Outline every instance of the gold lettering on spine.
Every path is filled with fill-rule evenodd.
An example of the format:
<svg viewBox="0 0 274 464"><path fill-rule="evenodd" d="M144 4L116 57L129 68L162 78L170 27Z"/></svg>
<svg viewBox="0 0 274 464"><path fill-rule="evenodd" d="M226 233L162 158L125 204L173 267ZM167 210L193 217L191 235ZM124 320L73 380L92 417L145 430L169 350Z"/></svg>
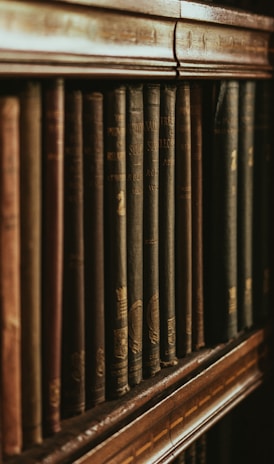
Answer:
<svg viewBox="0 0 274 464"><path fill-rule="evenodd" d="M80 352L76 352L72 354L71 359L71 375L73 379L77 382L79 382L83 381L84 377L85 357L85 353L83 350Z"/></svg>
<svg viewBox="0 0 274 464"><path fill-rule="evenodd" d="M135 354L142 352L142 313L143 309L142 300L138 300L134 302L129 311L128 319L129 341L129 347L131 351Z"/></svg>
<svg viewBox="0 0 274 464"><path fill-rule="evenodd" d="M175 344L175 317L173 317L167 320L168 338L168 344L174 346Z"/></svg>
<svg viewBox="0 0 274 464"><path fill-rule="evenodd" d="M229 288L229 312L230 314L235 312L237 307L237 293L235 285L234 287Z"/></svg>
<svg viewBox="0 0 274 464"><path fill-rule="evenodd" d="M117 289L116 290L116 298L117 316L118 320L122 319L126 317L127 317L127 287L121 287Z"/></svg>
<svg viewBox="0 0 274 464"><path fill-rule="evenodd" d="M49 402L51 407L55 408L59 407L60 403L60 380L61 379L57 378L52 380L51 381L49 385Z"/></svg>
<svg viewBox="0 0 274 464"><path fill-rule="evenodd" d="M116 197L118 201L117 212L118 215L121 216L125 216L126 212L125 201L125 195L124 191L120 191L117 195Z"/></svg>
<svg viewBox="0 0 274 464"><path fill-rule="evenodd" d="M97 352L96 353L96 375L99 377L103 377L105 370L105 354L103 348L98 348Z"/></svg>
<svg viewBox="0 0 274 464"><path fill-rule="evenodd" d="M159 342L159 297L158 293L152 296L148 304L147 313L147 322L149 330L149 338L151 343L154 344L158 344Z"/></svg>
<svg viewBox="0 0 274 464"><path fill-rule="evenodd" d="M252 300L252 278L247 278L245 282L245 297L246 303L251 304Z"/></svg>
<svg viewBox="0 0 274 464"><path fill-rule="evenodd" d="M114 354L115 358L125 359L127 357L128 349L128 332L127 327L123 327L114 330Z"/></svg>

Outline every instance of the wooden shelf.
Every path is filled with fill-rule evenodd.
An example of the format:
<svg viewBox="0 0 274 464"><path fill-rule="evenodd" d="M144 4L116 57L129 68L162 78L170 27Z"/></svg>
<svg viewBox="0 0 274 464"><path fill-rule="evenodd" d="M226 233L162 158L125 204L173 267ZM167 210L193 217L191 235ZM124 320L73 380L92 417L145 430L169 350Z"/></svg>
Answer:
<svg viewBox="0 0 274 464"><path fill-rule="evenodd" d="M205 77L271 77L273 69L273 55L272 38L274 30L274 19L257 15L249 15L240 10L204 5L198 2L156 0L151 7L144 0L139 4L120 0L114 8L111 0L52 1L42 2L26 1L24 2L3 0L0 4L0 75L36 75L40 76L59 75L85 77L90 76L112 78L173 78L177 76L190 78Z"/></svg>
<svg viewBox="0 0 274 464"><path fill-rule="evenodd" d="M232 342L199 352L181 360L176 368L166 368L153 378L145 380L125 396L117 400L109 401L90 410L81 416L64 421L61 432L18 457L7 462L21 464L32 464L36 462L48 464L65 464L73 461L79 464L93 464L97 462L109 464L114 463L128 464L132 462L155 463L169 462L175 455L184 449L196 438L262 383L271 374L270 349L270 329L260 329L240 337Z"/></svg>

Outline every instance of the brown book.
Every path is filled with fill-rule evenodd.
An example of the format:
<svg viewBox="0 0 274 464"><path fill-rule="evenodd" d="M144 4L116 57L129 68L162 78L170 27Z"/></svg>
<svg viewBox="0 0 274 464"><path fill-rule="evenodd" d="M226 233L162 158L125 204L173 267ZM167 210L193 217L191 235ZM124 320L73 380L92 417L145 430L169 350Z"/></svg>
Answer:
<svg viewBox="0 0 274 464"><path fill-rule="evenodd" d="M176 110L176 216L176 236L175 240L176 278L176 326L177 356L182 357L190 353L192 349L192 232L191 209L191 127L190 104L190 83L186 81L179 84L177 89Z"/></svg>
<svg viewBox="0 0 274 464"><path fill-rule="evenodd" d="M222 80L216 84L216 95L214 115L213 150L212 154L211 193L211 208L212 206L210 245L210 264L211 268L210 279L210 310L208 317L212 342L221 342L229 340L237 335L237 173L238 151L238 128L239 82L235 80Z"/></svg>
<svg viewBox="0 0 274 464"><path fill-rule="evenodd" d="M42 227L43 231L43 272L42 305L43 327L42 331L43 343L43 422L45 435L60 431L60 398L61 376L61 344L62 310L63 268L63 211L64 149L64 83L61 78L47 81L44 85L43 118L43 219Z"/></svg>
<svg viewBox="0 0 274 464"><path fill-rule="evenodd" d="M87 407L105 401L105 324L104 283L104 189L103 185L104 179L104 151L103 128L103 93L94 91L84 95L83 108L83 132L84 154L84 232L85 274L85 326L86 348L86 397Z"/></svg>
<svg viewBox="0 0 274 464"><path fill-rule="evenodd" d="M144 87L144 305L143 328L143 371L144 377L150 377L156 374L160 369L160 323L159 300L159 208L159 138L160 116L160 84L146 84Z"/></svg>
<svg viewBox="0 0 274 464"><path fill-rule="evenodd" d="M176 349L175 299L175 120L176 86L173 84L162 84L161 89L160 119L159 158L159 263L160 293L160 332L161 364L163 367L177 364Z"/></svg>
<svg viewBox="0 0 274 464"><path fill-rule="evenodd" d="M193 81L191 84L190 90L191 116L191 164L192 218L192 310L192 349L197 350L204 346L204 310L203 287L203 190L202 167L202 83Z"/></svg>
<svg viewBox="0 0 274 464"><path fill-rule="evenodd" d="M62 336L62 397L61 401L63 417L69 417L83 412L85 408L85 348L84 325L84 236L83 213L83 144L82 121L82 94L80 90L71 89L67 86L65 96L65 137L64 160L64 258Z"/></svg>
<svg viewBox="0 0 274 464"><path fill-rule="evenodd" d="M106 324L107 336L106 340L107 344L107 366L106 370L107 378L107 391L108 397L117 397L123 395L129 390L128 381L128 309L127 286L127 260L126 223L126 86L114 86L106 90L105 109L105 136L106 200L105 233L106 247L105 251L106 279L106 305L107 311Z"/></svg>
<svg viewBox="0 0 274 464"><path fill-rule="evenodd" d="M41 166L42 162L41 143L41 113L42 109L41 88L39 81L26 81L22 90L20 100L20 155L21 159L20 168L21 248L21 302L22 324L22 409L23 431L23 443L25 448L41 441L42 435L41 375L41 248L41 209L42 191Z"/></svg>
<svg viewBox="0 0 274 464"><path fill-rule="evenodd" d="M1 216L0 239L0 279L1 343L1 429L2 451L4 456L14 455L21 451L22 443L21 400L21 313L20 278L20 201L19 197L20 181L19 150L19 98L6 96L0 98L0 199Z"/></svg>
<svg viewBox="0 0 274 464"><path fill-rule="evenodd" d="M126 167L127 173L127 265L128 287L128 306L129 310L128 314L129 358L129 381L130 385L137 385L142 379L142 349L143 305L143 165L144 145L143 141L144 137L143 110L143 88L142 84L133 84L127 86L127 155Z"/></svg>
<svg viewBox="0 0 274 464"><path fill-rule="evenodd" d="M241 330L252 326L253 322L253 312L252 289L253 285L252 264L253 218L253 185L254 145L254 127L255 105L255 93L256 85L255 81L244 80L240 82L239 105L239 143L238 166L238 205L237 244L238 288L238 329Z"/></svg>

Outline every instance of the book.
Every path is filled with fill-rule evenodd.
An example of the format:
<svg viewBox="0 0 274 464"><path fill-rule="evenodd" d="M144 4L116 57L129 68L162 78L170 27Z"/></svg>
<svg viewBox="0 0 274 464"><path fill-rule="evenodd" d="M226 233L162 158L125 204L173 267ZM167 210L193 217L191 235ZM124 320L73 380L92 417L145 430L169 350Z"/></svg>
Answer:
<svg viewBox="0 0 274 464"><path fill-rule="evenodd" d="M83 101L83 133L84 155L84 248L85 256L84 260L85 268L85 329L86 351L86 407L93 406L105 400L105 330L104 265L104 145L103 122L103 92L91 90L84 92Z"/></svg>
<svg viewBox="0 0 274 464"><path fill-rule="evenodd" d="M175 242L176 288L176 326L177 356L181 358L192 352L192 228L191 199L191 126L190 103L190 86L188 81L184 81L178 84L176 103L176 176L175 180L176 196Z"/></svg>
<svg viewBox="0 0 274 464"><path fill-rule="evenodd" d="M185 453L185 464L196 464L196 443L195 441L192 443L186 448Z"/></svg>
<svg viewBox="0 0 274 464"><path fill-rule="evenodd" d="M237 335L237 173L238 151L238 126L239 82L235 80L222 80L216 84L216 93L214 117L211 187L211 206L212 204L210 247L211 270L210 277L210 311L208 316L211 341L218 342L227 341Z"/></svg>
<svg viewBox="0 0 274 464"><path fill-rule="evenodd" d="M61 392L61 347L62 313L63 269L63 221L64 199L64 84L63 78L45 80L43 90L43 215L42 219L43 241L42 257L43 261L42 310L43 368L42 377L43 407L43 432L45 436L59 431L61 427L60 422Z"/></svg>
<svg viewBox="0 0 274 464"><path fill-rule="evenodd" d="M113 86L105 90L105 115L104 119L105 125L105 185L106 193L105 198L106 202L105 233L105 240L106 246L105 250L106 288L106 306L107 310L106 325L107 359L106 357L107 389L108 398L118 397L124 394L129 390L128 379L128 307L127 284L127 246L126 223L126 87L121 85Z"/></svg>
<svg viewBox="0 0 274 464"><path fill-rule="evenodd" d="M1 216L0 239L0 287L1 357L1 445L3 456L7 457L18 453L22 450L21 389L21 316L20 267L20 176L19 141L20 137L19 120L20 103L18 98L14 96L0 96L0 199Z"/></svg>
<svg viewBox="0 0 274 464"><path fill-rule="evenodd" d="M253 186L254 190L253 217L253 301L254 305L253 310L253 314L254 322L259 323L265 321L269 314L270 294L270 233L269 235L271 211L270 207L271 163L271 146L272 130L270 113L272 100L272 91L270 83L266 80L258 80L256 83L255 118L254 125L254 171Z"/></svg>
<svg viewBox="0 0 274 464"><path fill-rule="evenodd" d="M253 197L254 131L255 99L255 81L248 81L240 81L239 94L239 142L238 165L238 214L237 219L238 223L237 228L237 270L238 280L237 284L238 316L238 329L241 330L252 326L253 322L252 286L252 263L253 223L252 219L253 215Z"/></svg>
<svg viewBox="0 0 274 464"><path fill-rule="evenodd" d="M23 444L25 449L42 440L41 373L41 266L41 232L42 210L42 175L41 168L42 160L41 143L42 127L41 120L42 106L41 85L39 81L28 80L23 83L23 87L20 94L20 194L21 228L20 236L21 246L21 308L22 330L22 420L23 432Z"/></svg>
<svg viewBox="0 0 274 464"><path fill-rule="evenodd" d="M190 102L191 124L191 214L192 236L192 347L195 351L201 348L205 345L204 336L204 295L203 272L203 180L202 167L203 141L202 128L203 122L202 118L203 110L202 106L203 102L202 87L201 82L193 81L190 85Z"/></svg>
<svg viewBox="0 0 274 464"><path fill-rule="evenodd" d="M126 151L127 155L126 162L127 194L127 268L128 290L128 331L129 343L128 347L129 365L129 384L133 386L139 383L142 379L142 344L143 322L143 172L144 138L143 91L143 84L128 84L126 90L127 101L126 118Z"/></svg>
<svg viewBox="0 0 274 464"><path fill-rule="evenodd" d="M84 316L85 305L84 298L84 231L83 208L83 141L82 118L82 91L72 88L67 84L65 91L65 121L64 144L64 250L63 273L63 302L62 325L62 385L61 404L63 417L69 417L82 413L85 408L85 349Z"/></svg>
<svg viewBox="0 0 274 464"><path fill-rule="evenodd" d="M159 252L160 312L160 346L161 350L160 354L162 367L171 366L177 364L176 349L175 294L175 120L176 88L175 84L162 84L160 98L160 124L159 147Z"/></svg>
<svg viewBox="0 0 274 464"><path fill-rule="evenodd" d="M207 447L206 449L207 443L207 437L206 433L203 433L200 437L196 439L195 443L196 449L196 464L206 464L207 462Z"/></svg>
<svg viewBox="0 0 274 464"><path fill-rule="evenodd" d="M160 369L160 319L159 296L159 139L160 117L160 84L156 83L148 83L144 85L144 239L144 249L143 253L144 267L144 285L143 289L144 293L143 336L143 373L144 377L153 377Z"/></svg>

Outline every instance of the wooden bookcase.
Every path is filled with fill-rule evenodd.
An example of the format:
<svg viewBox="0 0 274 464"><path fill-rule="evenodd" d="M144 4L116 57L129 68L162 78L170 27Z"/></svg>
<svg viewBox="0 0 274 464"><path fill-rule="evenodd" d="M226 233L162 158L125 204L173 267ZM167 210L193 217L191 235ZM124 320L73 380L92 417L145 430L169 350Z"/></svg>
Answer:
<svg viewBox="0 0 274 464"><path fill-rule="evenodd" d="M175 80L187 78L216 79L223 77L271 79L273 74L273 50L274 18L248 13L243 10L184 0L157 0L152 2L127 0L78 0L16 1L0 0L0 77L59 76L98 79L156 79ZM273 369L272 346L273 337L271 323L240 335L236 340L209 348L205 348L180 360L177 366L168 368L132 389L126 396L94 407L80 416L63 421L61 432L17 456L6 461L12 463L33 463L62 464L74 462L78 464L111 463L122 464L171 462L175 456L264 382L271 378Z"/></svg>

